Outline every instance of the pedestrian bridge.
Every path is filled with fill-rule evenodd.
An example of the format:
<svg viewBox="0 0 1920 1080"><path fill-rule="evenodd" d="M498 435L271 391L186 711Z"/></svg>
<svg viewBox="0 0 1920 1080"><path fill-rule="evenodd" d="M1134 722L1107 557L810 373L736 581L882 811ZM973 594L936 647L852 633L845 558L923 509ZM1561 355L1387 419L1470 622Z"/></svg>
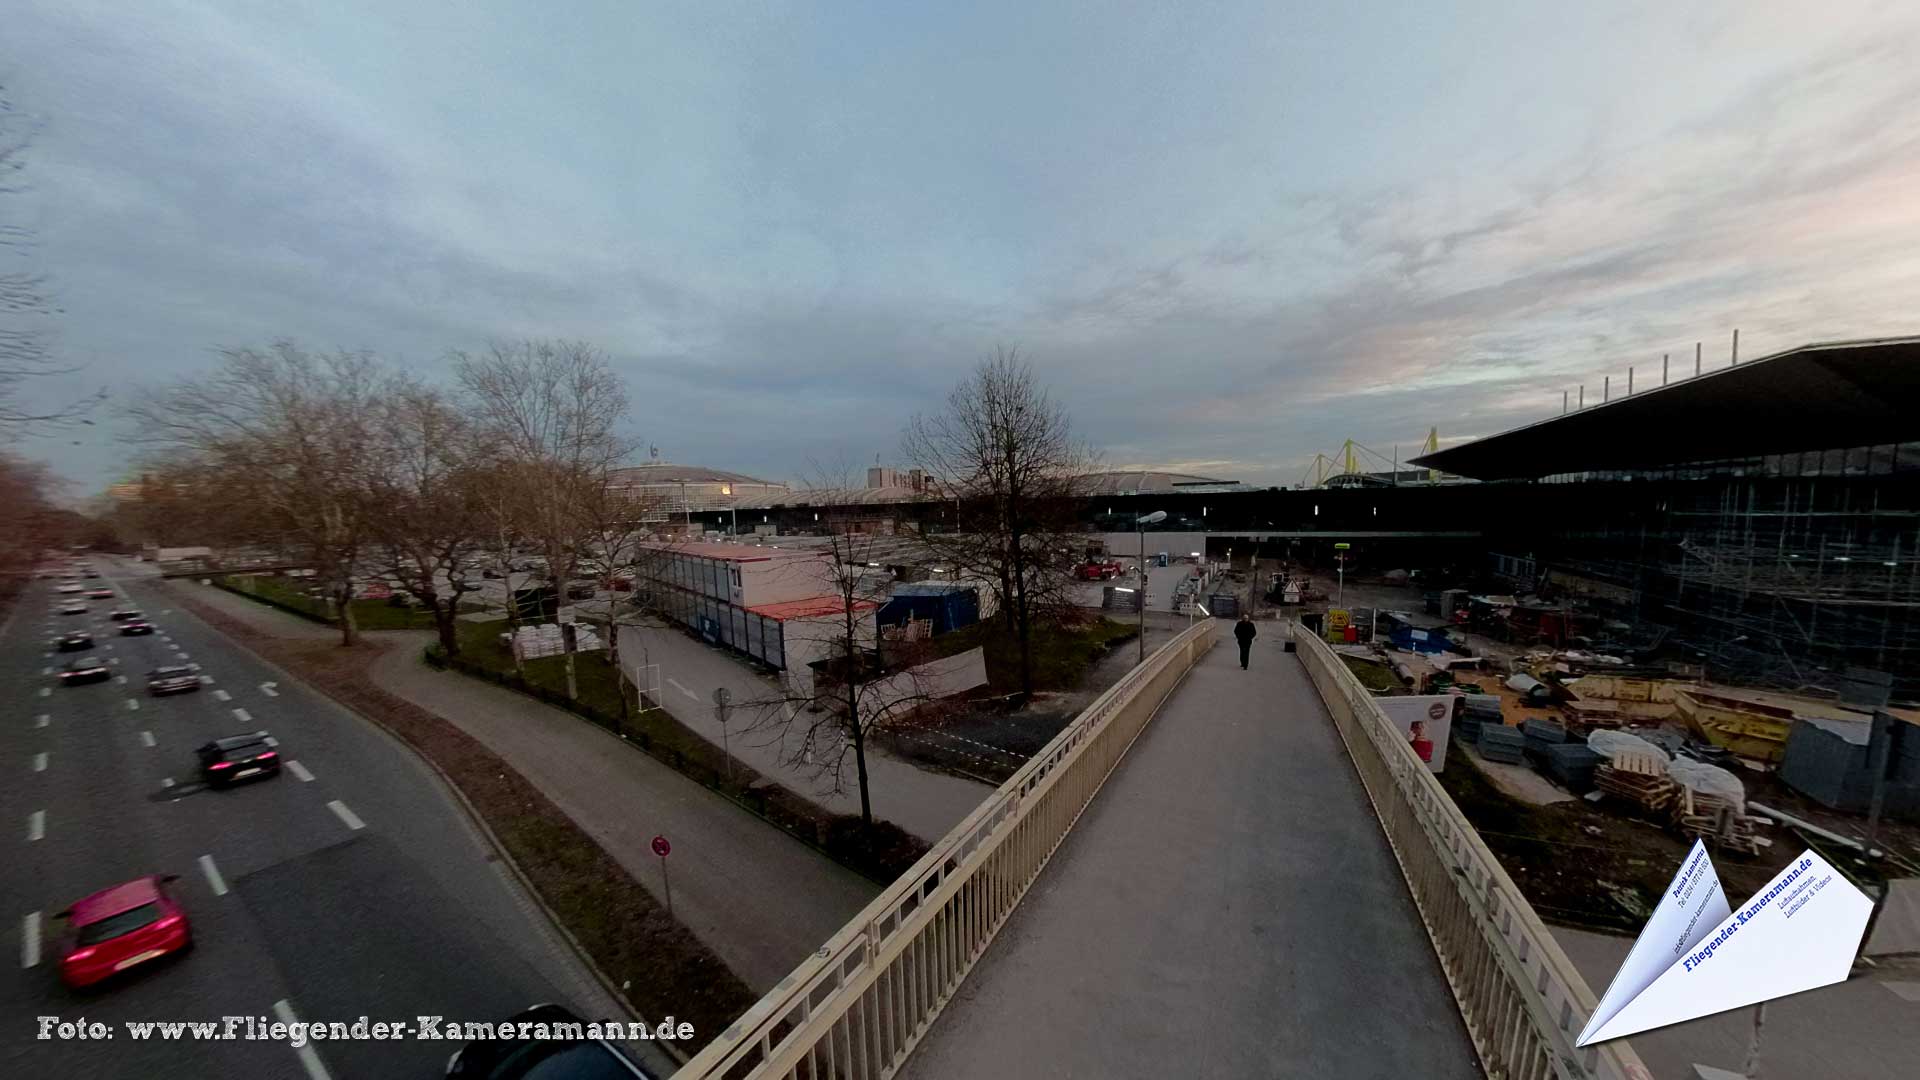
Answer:
<svg viewBox="0 0 1920 1080"><path fill-rule="evenodd" d="M915 1080L1043 1075L1516 1077L1645 1080L1649 1075L1625 1043L1576 1050L1572 1040L1596 1004L1593 993L1427 769L1324 642L1299 633L1296 654L1280 651L1289 624L1269 624L1245 672L1210 619L1175 637L1092 705L923 859L681 1071L679 1077L911 1077Z"/></svg>

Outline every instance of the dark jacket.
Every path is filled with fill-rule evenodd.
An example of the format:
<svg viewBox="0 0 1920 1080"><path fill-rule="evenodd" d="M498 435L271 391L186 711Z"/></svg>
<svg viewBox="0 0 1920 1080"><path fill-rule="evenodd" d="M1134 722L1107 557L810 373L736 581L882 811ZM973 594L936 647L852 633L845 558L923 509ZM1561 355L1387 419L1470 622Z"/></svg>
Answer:
<svg viewBox="0 0 1920 1080"><path fill-rule="evenodd" d="M1234 632L1236 639L1243 645L1251 642L1257 636L1257 629L1251 620L1243 619L1237 623Z"/></svg>

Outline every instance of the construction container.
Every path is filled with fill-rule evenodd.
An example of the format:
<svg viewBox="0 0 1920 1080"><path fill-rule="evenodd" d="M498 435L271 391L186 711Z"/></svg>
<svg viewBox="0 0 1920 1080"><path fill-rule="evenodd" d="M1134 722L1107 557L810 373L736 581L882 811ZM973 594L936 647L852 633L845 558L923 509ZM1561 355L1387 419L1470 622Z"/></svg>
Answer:
<svg viewBox="0 0 1920 1080"><path fill-rule="evenodd" d="M1796 791L1831 809L1855 812L1866 812L1872 799L1874 759L1888 750L1872 748L1873 722L1808 717L1793 725L1779 769L1779 778ZM1893 758L1888 767L1883 809L1888 816L1905 820L1920 820L1920 732L1898 719L1880 722L1887 727L1878 740L1891 745ZM1899 739L1890 739L1887 733L1898 733Z"/></svg>
<svg viewBox="0 0 1920 1080"><path fill-rule="evenodd" d="M1544 764L1551 748L1568 742L1566 730L1561 724L1546 720L1532 719L1522 723L1519 728L1523 736L1526 756L1539 764Z"/></svg>
<svg viewBox="0 0 1920 1080"><path fill-rule="evenodd" d="M876 613L877 625L883 627L896 625L914 618L932 623L932 635L937 636L979 622L979 600L975 586L954 582L897 583L893 588L891 597Z"/></svg>
<svg viewBox="0 0 1920 1080"><path fill-rule="evenodd" d="M1237 619L1240 612L1239 599L1237 595L1221 594L1214 594L1208 597L1207 607L1216 618Z"/></svg>

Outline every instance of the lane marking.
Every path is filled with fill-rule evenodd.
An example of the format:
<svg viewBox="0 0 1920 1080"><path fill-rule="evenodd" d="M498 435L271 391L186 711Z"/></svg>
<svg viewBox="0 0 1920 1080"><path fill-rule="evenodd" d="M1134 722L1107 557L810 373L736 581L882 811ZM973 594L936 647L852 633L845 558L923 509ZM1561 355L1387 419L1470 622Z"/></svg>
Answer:
<svg viewBox="0 0 1920 1080"><path fill-rule="evenodd" d="M259 684L259 689L265 694L270 697L275 697L279 696L276 688L278 682L266 682Z"/></svg>
<svg viewBox="0 0 1920 1080"><path fill-rule="evenodd" d="M28 821L27 838L29 842L42 840L45 834L45 810L36 810L29 815Z"/></svg>
<svg viewBox="0 0 1920 1080"><path fill-rule="evenodd" d="M163 778L162 783L163 788L171 788L174 786L174 782L172 778L169 777Z"/></svg>
<svg viewBox="0 0 1920 1080"><path fill-rule="evenodd" d="M121 658L115 657L109 658L109 664L117 665L121 662Z"/></svg>
<svg viewBox="0 0 1920 1080"><path fill-rule="evenodd" d="M126 702L126 706L129 711L137 711L140 707L137 699L128 698Z"/></svg>
<svg viewBox="0 0 1920 1080"><path fill-rule="evenodd" d="M53 668L50 666L44 666L42 672L42 676L49 676L53 674Z"/></svg>
<svg viewBox="0 0 1920 1080"><path fill-rule="evenodd" d="M297 760L289 760L285 763L287 769L298 779L303 782L313 782L314 776Z"/></svg>
<svg viewBox="0 0 1920 1080"><path fill-rule="evenodd" d="M199 864L211 888L216 896L222 896L227 894L228 888L213 860L212 855L204 854L198 857Z"/></svg>
<svg viewBox="0 0 1920 1080"><path fill-rule="evenodd" d="M39 911L34 911L23 917L22 942L22 968L33 968L39 964L41 947L41 916Z"/></svg>
<svg viewBox="0 0 1920 1080"><path fill-rule="evenodd" d="M49 752L40 752L35 755L32 768L34 772L44 772L47 766L49 757Z"/></svg>
<svg viewBox="0 0 1920 1080"><path fill-rule="evenodd" d="M202 685L212 685L215 683L215 679L211 676L201 675L199 678Z"/></svg>
<svg viewBox="0 0 1920 1080"><path fill-rule="evenodd" d="M688 697L696 702L700 701L699 696L672 678L665 680Z"/></svg>
<svg viewBox="0 0 1920 1080"><path fill-rule="evenodd" d="M36 717L35 722L36 728L44 728L48 726L50 722L50 716L47 714L41 714Z"/></svg>
<svg viewBox="0 0 1920 1080"><path fill-rule="evenodd" d="M176 649L177 654L179 659L186 660L190 658L189 654L185 651Z"/></svg>
<svg viewBox="0 0 1920 1080"><path fill-rule="evenodd" d="M218 700L223 702L231 700L231 695L223 689L213 691L213 696Z"/></svg>
<svg viewBox="0 0 1920 1080"><path fill-rule="evenodd" d="M145 746L151 748L157 745L156 740L150 730L141 730L140 735Z"/></svg>
<svg viewBox="0 0 1920 1080"><path fill-rule="evenodd" d="M128 681L126 675L116 675L114 678L115 683L119 685L126 685Z"/></svg>
<svg viewBox="0 0 1920 1080"><path fill-rule="evenodd" d="M263 743L270 748L277 748L279 744L276 738L269 736L263 739Z"/></svg>
<svg viewBox="0 0 1920 1080"><path fill-rule="evenodd" d="M249 712L244 708L234 708L231 711L235 718L242 723L246 723L251 722L252 718Z"/></svg>
<svg viewBox="0 0 1920 1080"><path fill-rule="evenodd" d="M311 1043L306 1043L296 1048L295 1051L310 1080L332 1080ZM276 1017L291 1029L299 1020L287 1000L283 999L275 1002L273 1007Z"/></svg>
<svg viewBox="0 0 1920 1080"><path fill-rule="evenodd" d="M329 808L345 823L350 830L358 830L364 828L364 823L342 802L337 799L328 803Z"/></svg>
<svg viewBox="0 0 1920 1080"><path fill-rule="evenodd" d="M39 696L43 698L50 696L52 690L48 687L41 687L39 690Z"/></svg>

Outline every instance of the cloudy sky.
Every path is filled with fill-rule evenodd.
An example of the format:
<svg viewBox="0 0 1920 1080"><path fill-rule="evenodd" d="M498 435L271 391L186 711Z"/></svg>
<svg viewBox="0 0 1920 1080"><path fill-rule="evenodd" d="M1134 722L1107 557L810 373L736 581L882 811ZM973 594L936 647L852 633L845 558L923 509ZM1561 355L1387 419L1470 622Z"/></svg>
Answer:
<svg viewBox="0 0 1920 1080"><path fill-rule="evenodd" d="M1020 346L1112 465L1171 467L1284 485L1347 437L1403 456L1434 427L1453 442L1557 413L1563 389L1657 376L1663 351L1690 373L1695 340L1720 364L1735 326L1746 357L1808 341L1920 331L1920 4L1674 3L1030 4L522 2L10 0L0 47L0 85L39 125L25 196L9 197L4 217L38 232L31 257L57 293L56 346L85 372L38 387L45 398L105 385L124 400L152 381L206 366L210 348L290 337L315 347L367 348L424 372L492 337L577 337L600 343L632 385L634 432L675 459L794 479L809 461L894 460L900 427L996 345ZM25 443L87 489L114 477L128 450L94 430Z"/></svg>

